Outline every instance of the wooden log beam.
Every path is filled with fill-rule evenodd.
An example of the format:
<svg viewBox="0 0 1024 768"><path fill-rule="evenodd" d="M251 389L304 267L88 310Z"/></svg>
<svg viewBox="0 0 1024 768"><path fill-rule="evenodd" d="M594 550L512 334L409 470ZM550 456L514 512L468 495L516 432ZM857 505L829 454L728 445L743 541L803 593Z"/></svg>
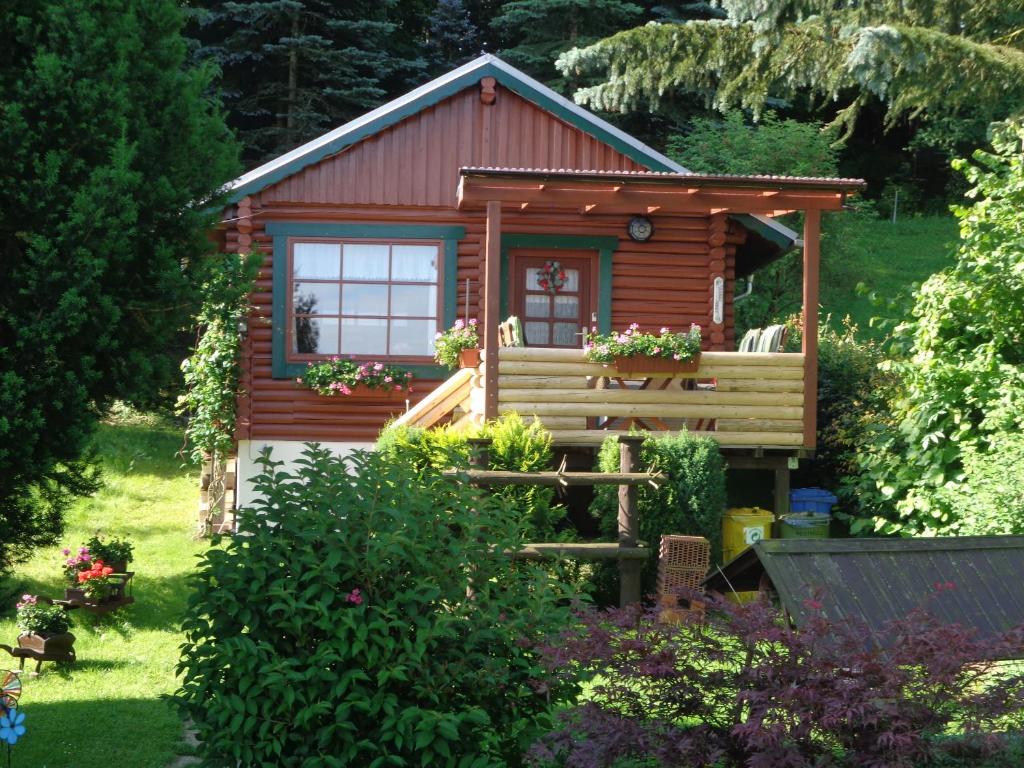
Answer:
<svg viewBox="0 0 1024 768"><path fill-rule="evenodd" d="M649 547L623 547L614 543L530 543L520 550L509 555L514 559L533 560L556 558L568 558L590 560L631 560L644 561L654 552Z"/></svg>
<svg viewBox="0 0 1024 768"><path fill-rule="evenodd" d="M511 388L499 392L499 402L538 403L659 403L701 406L724 405L753 406L803 406L803 395L799 393L775 392L720 392L715 390L651 389L575 389L541 388L526 390Z"/></svg>
<svg viewBox="0 0 1024 768"><path fill-rule="evenodd" d="M657 398L657 391L651 392L652 397L646 402L640 403L608 402L601 397L611 390L595 390L592 401L580 403L571 402L504 402L499 405L499 413L514 412L539 416L580 416L688 418L759 419L802 419L804 415L802 406L740 405L683 405L664 402Z"/></svg>
<svg viewBox="0 0 1024 768"><path fill-rule="evenodd" d="M484 416L488 421L498 415L498 396L499 356L497 352L499 343L498 327L501 321L499 316L500 306L500 291L501 203L496 201L489 201L486 208L485 251L485 269L484 348L487 353L484 358L485 399Z"/></svg>
<svg viewBox="0 0 1024 768"><path fill-rule="evenodd" d="M599 472L562 472L558 471L538 472L523 472L492 470L488 471L473 469L467 470L446 470L443 476L462 479L471 484L481 486L502 485L549 486L638 485L650 485L657 486L663 484L667 478L661 473L635 472L603 473Z"/></svg>
<svg viewBox="0 0 1024 768"><path fill-rule="evenodd" d="M817 407L817 375L819 292L820 230L820 212L815 210L807 210L805 215L803 257L803 310L804 330L802 340L802 350L804 361L805 404L803 417L804 423L804 448L816 448Z"/></svg>
<svg viewBox="0 0 1024 768"><path fill-rule="evenodd" d="M748 432L691 431L687 433L696 437L706 437L714 440L724 447L765 448L789 449L802 446L803 433L767 432ZM577 445L584 446L600 445L608 437L629 434L623 430L593 430L550 430L553 444L561 446ZM666 430L651 430L643 434L658 437L678 435L680 431Z"/></svg>
<svg viewBox="0 0 1024 768"><path fill-rule="evenodd" d="M750 353L728 352L704 352L701 356L701 365L749 367L756 366L781 367L800 367L804 363L801 353ZM583 349L526 347L504 347L499 349L500 361L520 361L575 362L582 363L587 362Z"/></svg>

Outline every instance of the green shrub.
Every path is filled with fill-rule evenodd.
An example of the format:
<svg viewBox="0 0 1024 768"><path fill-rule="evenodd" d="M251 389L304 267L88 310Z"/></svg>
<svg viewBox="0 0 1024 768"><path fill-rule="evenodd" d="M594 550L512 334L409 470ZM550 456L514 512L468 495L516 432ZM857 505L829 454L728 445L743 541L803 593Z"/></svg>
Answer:
<svg viewBox="0 0 1024 768"><path fill-rule="evenodd" d="M726 503L725 464L715 441L709 438L695 437L681 431L678 435L645 439L640 450L641 467L652 467L668 476L668 481L656 489L647 485L639 486L637 499L640 539L656 550L662 534L702 535L711 542L713 561L720 562L722 518ZM591 512L598 517L605 537L613 541L617 535L617 486L596 486ZM598 455L598 469L603 472L619 471L620 448L616 438L610 437L603 442ZM603 593L617 578L617 566L603 563L594 578ZM657 558L652 556L645 564L643 572L643 588L645 593L652 593L656 589Z"/></svg>
<svg viewBox="0 0 1024 768"><path fill-rule="evenodd" d="M490 469L512 471L538 471L551 469L553 460L551 435L538 421L527 425L517 413L508 413L476 430L461 431L445 426L429 429L402 426L385 428L377 443L376 449L391 461L406 462L419 471L448 469L468 466L470 452L468 439L472 437L491 438ZM528 525L528 534L531 541L552 541L565 514L565 507L555 503L555 490L550 488L515 486L493 488L494 494L508 501Z"/></svg>
<svg viewBox="0 0 1024 768"><path fill-rule="evenodd" d="M292 474L264 454L255 487L261 499L239 514L239 535L218 542L201 560L186 618L178 705L196 723L206 765L285 766L516 766L526 745L551 723L551 711L577 693L575 683L550 685L533 649L536 642L568 621L564 588L536 566L514 562L502 553L522 546L523 532L502 500L376 453L358 452L340 459L319 446L308 446Z"/></svg>
<svg viewBox="0 0 1024 768"><path fill-rule="evenodd" d="M987 448L981 449L972 445L965 448L963 454L963 480L958 483L951 483L939 490L937 495L942 506L949 509L957 524L953 531L960 535L983 535L1024 534L1024 486L1021 482L1021 469L1024 465L1024 436L1018 433L1003 433L993 437Z"/></svg>

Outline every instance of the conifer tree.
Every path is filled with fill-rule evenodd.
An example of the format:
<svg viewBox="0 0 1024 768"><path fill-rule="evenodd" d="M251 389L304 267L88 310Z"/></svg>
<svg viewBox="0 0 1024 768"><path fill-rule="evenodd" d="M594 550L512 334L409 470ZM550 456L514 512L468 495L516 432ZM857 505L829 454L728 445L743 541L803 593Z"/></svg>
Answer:
<svg viewBox="0 0 1024 768"><path fill-rule="evenodd" d="M922 138L947 145L969 133L974 140L988 123L1015 113L1024 102L1024 0L879 0L875 2L836 3L831 0L721 0L729 20L707 20L682 23L648 24L588 46L580 45L560 58L558 69L567 77L599 76L602 83L580 89L575 96L579 102L601 110L626 111L645 104L656 107L667 94L680 91L703 94L717 108L741 107L759 113L772 98L808 97L819 105L840 105L834 124L849 133L860 110L873 99L884 103L888 128L908 119L922 118L933 133Z"/></svg>
<svg viewBox="0 0 1024 768"><path fill-rule="evenodd" d="M534 77L561 90L565 90L564 80L558 76L554 63L561 53L575 47L586 46L604 37L639 23L644 10L638 5L621 0L515 0L504 4L490 25L502 36L503 46L499 53L505 60Z"/></svg>
<svg viewBox="0 0 1024 768"><path fill-rule="evenodd" d="M136 403L153 402L178 374L178 341L198 303L197 286L211 246L206 234L217 219L216 192L238 169L235 146L209 93L213 73L185 67L187 49L180 33L182 17L175 0L25 0L0 5L0 26L5 35L0 51L0 308L0 576L34 547L51 542L61 529L63 512L73 496L96 487L81 457L96 421L114 398Z"/></svg>
<svg viewBox="0 0 1024 768"><path fill-rule="evenodd" d="M222 72L222 88L230 123L242 141L247 165L274 157L372 109L417 81L426 65L400 33L396 0L206 0L193 13L192 33L198 41L195 57L216 62Z"/></svg>
<svg viewBox="0 0 1024 768"><path fill-rule="evenodd" d="M482 41L480 32L470 15L463 0L438 0L437 4L427 20L427 37L426 52L432 74L436 76L465 63L480 53Z"/></svg>

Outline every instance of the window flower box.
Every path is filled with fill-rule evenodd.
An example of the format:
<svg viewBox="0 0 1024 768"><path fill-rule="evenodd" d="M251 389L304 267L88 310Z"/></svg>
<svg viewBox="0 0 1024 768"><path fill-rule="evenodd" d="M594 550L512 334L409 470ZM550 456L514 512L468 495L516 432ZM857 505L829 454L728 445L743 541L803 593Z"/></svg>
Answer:
<svg viewBox="0 0 1024 768"><path fill-rule="evenodd" d="M623 356L615 356L614 365L618 372L627 374L648 373L672 373L695 372L700 368L700 353L698 352L691 358L687 360L679 360L658 356L645 355Z"/></svg>
<svg viewBox="0 0 1024 768"><path fill-rule="evenodd" d="M364 385L357 385L354 387L349 387L349 394L340 394L337 396L344 400L361 402L368 401L372 401L380 403L403 402L408 397L408 393L403 389L384 389L372 387Z"/></svg>
<svg viewBox="0 0 1024 768"><path fill-rule="evenodd" d="M298 383L307 386L319 394L328 397L340 397L358 400L373 400L379 402L390 402L403 401L412 388L411 383L413 373L404 369L379 362L361 362L346 358L334 357L326 361L309 364L303 376L298 379Z"/></svg>

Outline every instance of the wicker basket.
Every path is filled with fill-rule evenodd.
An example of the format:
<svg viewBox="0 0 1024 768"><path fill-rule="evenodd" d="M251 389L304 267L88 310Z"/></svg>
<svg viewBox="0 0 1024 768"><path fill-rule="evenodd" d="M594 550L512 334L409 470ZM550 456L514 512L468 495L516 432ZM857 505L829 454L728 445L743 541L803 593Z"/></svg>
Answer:
<svg viewBox="0 0 1024 768"><path fill-rule="evenodd" d="M664 535L660 541L658 575L658 595L676 595L688 591L699 591L710 565L710 544L707 539L700 537L673 535Z"/></svg>

